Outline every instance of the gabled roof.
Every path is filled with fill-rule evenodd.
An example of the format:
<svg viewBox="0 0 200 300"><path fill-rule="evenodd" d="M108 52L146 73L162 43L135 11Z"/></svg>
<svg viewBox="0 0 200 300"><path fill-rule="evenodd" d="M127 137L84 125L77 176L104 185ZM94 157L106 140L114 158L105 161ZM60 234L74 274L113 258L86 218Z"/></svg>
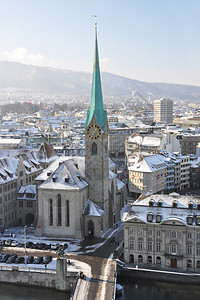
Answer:
<svg viewBox="0 0 200 300"><path fill-rule="evenodd" d="M103 209L90 199L87 199L85 206L84 206L82 214L88 216L94 216L98 217L102 216L105 212Z"/></svg>

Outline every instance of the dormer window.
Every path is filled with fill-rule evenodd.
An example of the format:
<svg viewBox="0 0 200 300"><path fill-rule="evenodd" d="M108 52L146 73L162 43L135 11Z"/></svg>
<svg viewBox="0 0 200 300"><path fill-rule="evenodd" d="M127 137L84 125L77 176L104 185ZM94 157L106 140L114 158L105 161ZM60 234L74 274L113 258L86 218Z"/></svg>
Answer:
<svg viewBox="0 0 200 300"><path fill-rule="evenodd" d="M172 206L173 208L177 208L178 206L178 204L177 200L175 200L172 202Z"/></svg>
<svg viewBox="0 0 200 300"><path fill-rule="evenodd" d="M200 216L198 214L196 217L196 225L200 225Z"/></svg>
<svg viewBox="0 0 200 300"><path fill-rule="evenodd" d="M158 200L158 207L162 207L163 205L163 201L162 200Z"/></svg>
<svg viewBox="0 0 200 300"><path fill-rule="evenodd" d="M156 216L156 223L160 223L162 219L162 215L159 213L157 213Z"/></svg>
<svg viewBox="0 0 200 300"><path fill-rule="evenodd" d="M189 202L188 203L188 207L189 209L193 209L193 202L191 201Z"/></svg>
<svg viewBox="0 0 200 300"><path fill-rule="evenodd" d="M188 215L187 218L187 223L188 225L192 225L193 223L193 216L192 215Z"/></svg>
<svg viewBox="0 0 200 300"><path fill-rule="evenodd" d="M147 215L147 222L152 222L153 220L153 213L151 212L150 211Z"/></svg>
<svg viewBox="0 0 200 300"><path fill-rule="evenodd" d="M48 173L47 171L47 176L49 176L53 173L50 171Z"/></svg>
<svg viewBox="0 0 200 300"><path fill-rule="evenodd" d="M52 178L52 181L55 182L56 182L56 178L58 178L54 175Z"/></svg>
<svg viewBox="0 0 200 300"><path fill-rule="evenodd" d="M66 176L65 179L65 183L68 183L69 181L69 176Z"/></svg>
<svg viewBox="0 0 200 300"><path fill-rule="evenodd" d="M152 198L149 202L149 206L152 207L153 207L154 203L154 200Z"/></svg>
<svg viewBox="0 0 200 300"><path fill-rule="evenodd" d="M197 205L197 209L200 210L200 202L198 202Z"/></svg>

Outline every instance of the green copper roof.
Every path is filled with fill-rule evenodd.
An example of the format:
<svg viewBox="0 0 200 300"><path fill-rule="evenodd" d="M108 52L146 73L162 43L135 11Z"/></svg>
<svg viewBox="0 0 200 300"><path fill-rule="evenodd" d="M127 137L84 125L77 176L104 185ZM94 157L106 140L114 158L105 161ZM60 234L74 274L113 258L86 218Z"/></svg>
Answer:
<svg viewBox="0 0 200 300"><path fill-rule="evenodd" d="M103 109L103 102L101 85L101 81L99 63L98 47L97 38L97 28L95 28L95 55L94 59L93 76L92 86L91 101L90 108L87 112L87 115L85 129L87 128L87 127L90 123L94 115L94 117L101 128L103 131L106 123L107 115L107 111Z"/></svg>

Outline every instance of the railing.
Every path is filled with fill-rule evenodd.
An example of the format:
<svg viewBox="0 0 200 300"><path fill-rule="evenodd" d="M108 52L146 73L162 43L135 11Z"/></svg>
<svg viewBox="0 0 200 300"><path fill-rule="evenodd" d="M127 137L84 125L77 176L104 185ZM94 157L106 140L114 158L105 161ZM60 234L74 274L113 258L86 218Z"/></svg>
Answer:
<svg viewBox="0 0 200 300"><path fill-rule="evenodd" d="M38 268L23 267L15 266L1 265L0 268L1 271L15 271L28 272L45 273L51 273L56 274L56 270L52 269L50 269L44 268L46 269Z"/></svg>

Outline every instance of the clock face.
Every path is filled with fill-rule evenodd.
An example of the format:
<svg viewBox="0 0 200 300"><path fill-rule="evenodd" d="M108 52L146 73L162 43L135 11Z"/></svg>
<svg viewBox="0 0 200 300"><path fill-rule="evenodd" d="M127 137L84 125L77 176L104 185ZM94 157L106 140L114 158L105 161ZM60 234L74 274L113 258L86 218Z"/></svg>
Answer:
<svg viewBox="0 0 200 300"><path fill-rule="evenodd" d="M94 139L94 140L99 138L101 134L101 129L98 125L92 124L88 126L87 129L87 134L90 139Z"/></svg>

